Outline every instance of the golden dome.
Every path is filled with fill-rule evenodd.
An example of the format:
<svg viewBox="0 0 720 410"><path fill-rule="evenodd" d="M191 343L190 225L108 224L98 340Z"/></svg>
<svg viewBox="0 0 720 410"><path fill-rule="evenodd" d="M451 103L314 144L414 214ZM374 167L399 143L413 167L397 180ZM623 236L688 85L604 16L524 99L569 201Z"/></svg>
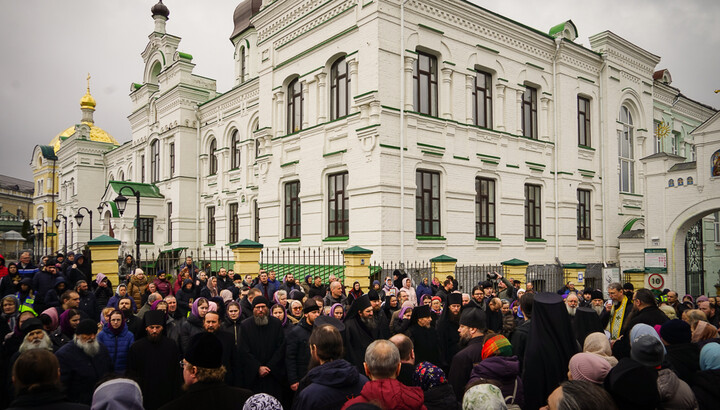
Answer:
<svg viewBox="0 0 720 410"><path fill-rule="evenodd" d="M91 123L82 122L90 126L90 140L94 141L101 142L111 143L115 145L120 145L118 141L108 133L104 130L98 127ZM75 132L75 126L73 125L62 132L56 135L51 141L49 145L53 146L56 154L60 146L61 142L70 136Z"/></svg>
<svg viewBox="0 0 720 410"><path fill-rule="evenodd" d="M81 109L84 108L88 108L94 110L96 105L96 100L92 97L88 87L88 89L85 95L81 98L80 103Z"/></svg>

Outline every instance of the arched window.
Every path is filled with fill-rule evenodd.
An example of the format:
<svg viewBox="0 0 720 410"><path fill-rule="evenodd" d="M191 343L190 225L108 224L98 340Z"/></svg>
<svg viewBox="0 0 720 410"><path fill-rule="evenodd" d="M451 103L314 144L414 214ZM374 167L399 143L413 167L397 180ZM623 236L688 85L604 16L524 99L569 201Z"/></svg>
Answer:
<svg viewBox="0 0 720 410"><path fill-rule="evenodd" d="M303 107L302 84L297 78L288 84L287 126L287 132L288 134L302 130L303 112Z"/></svg>
<svg viewBox="0 0 720 410"><path fill-rule="evenodd" d="M619 121L622 127L618 132L619 144L619 166L620 170L619 177L619 188L620 192L634 193L634 150L633 146L634 138L633 133L634 129L632 116L629 110L626 106L622 106L619 113Z"/></svg>
<svg viewBox="0 0 720 410"><path fill-rule="evenodd" d="M247 63L245 53L245 47L240 47L239 52L239 77L240 83L242 83L246 80L247 76Z"/></svg>
<svg viewBox="0 0 720 410"><path fill-rule="evenodd" d="M152 66L150 74L150 78L148 80L149 83L153 84L157 84L158 82L158 76L161 70L161 65L159 61L156 61L154 65Z"/></svg>
<svg viewBox="0 0 720 410"><path fill-rule="evenodd" d="M344 56L335 62L331 67L331 83L330 87L331 95L331 111L330 116L332 121L348 114L349 100L349 88L350 78L348 74L348 64Z"/></svg>
<svg viewBox="0 0 720 410"><path fill-rule="evenodd" d="M693 185L694 183L693 177L689 176L690 177L687 177L686 181L687 185Z"/></svg>
<svg viewBox="0 0 720 410"><path fill-rule="evenodd" d="M209 172L208 170L209 175L215 175L218 170L218 166L216 152L217 147L216 146L216 140L213 138L210 143L209 150Z"/></svg>
<svg viewBox="0 0 720 410"><path fill-rule="evenodd" d="M674 181L673 179L669 179L668 183L668 187L674 187Z"/></svg>
<svg viewBox="0 0 720 410"><path fill-rule="evenodd" d="M237 129L232 132L231 143L231 169L236 169L240 167L241 159L241 151L239 146L238 135L239 133Z"/></svg>
<svg viewBox="0 0 720 410"><path fill-rule="evenodd" d="M159 140L155 139L151 144L151 182L154 183L160 180L160 162L159 158L160 154L159 151Z"/></svg>
<svg viewBox="0 0 720 410"><path fill-rule="evenodd" d="M121 181L125 181L125 177L123 172L121 169L118 173L118 180Z"/></svg>

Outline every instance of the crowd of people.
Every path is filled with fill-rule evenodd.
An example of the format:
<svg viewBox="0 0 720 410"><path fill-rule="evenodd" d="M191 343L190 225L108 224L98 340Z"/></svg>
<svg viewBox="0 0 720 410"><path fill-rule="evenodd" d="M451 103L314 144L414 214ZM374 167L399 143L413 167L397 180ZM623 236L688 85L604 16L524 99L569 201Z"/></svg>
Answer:
<svg viewBox="0 0 720 410"><path fill-rule="evenodd" d="M189 256L171 275L161 270L151 279L128 255L119 266L117 287L101 272L93 278L83 255L54 255L35 267L26 252L17 263L6 264L0 255L0 288L2 300L0 327L0 407L15 409L196 409L200 406L221 409L602 409L716 409L720 404L720 341L716 298L684 296L668 289L660 293L612 282L606 289L577 289L571 281L556 292L536 292L531 284L509 279L496 272L463 294L454 278L425 278L418 284L400 270L364 289L358 281L347 287L337 277L306 276L298 281L292 273L280 278L271 270L243 276L221 267L216 273L197 266Z"/></svg>

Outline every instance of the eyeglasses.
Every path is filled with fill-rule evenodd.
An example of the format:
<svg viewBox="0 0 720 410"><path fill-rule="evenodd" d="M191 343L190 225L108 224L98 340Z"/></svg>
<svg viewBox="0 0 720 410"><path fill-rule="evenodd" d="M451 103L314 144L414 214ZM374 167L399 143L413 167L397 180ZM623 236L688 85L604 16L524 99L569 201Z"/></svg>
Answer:
<svg viewBox="0 0 720 410"><path fill-rule="evenodd" d="M296 306L291 308L293 309L291 310L299 310L303 308L300 306Z"/></svg>

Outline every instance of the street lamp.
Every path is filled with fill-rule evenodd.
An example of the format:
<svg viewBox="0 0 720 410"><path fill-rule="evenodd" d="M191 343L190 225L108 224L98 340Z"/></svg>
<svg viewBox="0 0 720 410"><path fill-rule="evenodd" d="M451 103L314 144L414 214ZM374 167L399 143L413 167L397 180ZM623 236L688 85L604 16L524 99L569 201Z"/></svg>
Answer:
<svg viewBox="0 0 720 410"><path fill-rule="evenodd" d="M84 209L88 213L90 221L89 232L91 241L93 239L92 230L93 220L92 215L92 211L85 207L80 207L77 212L77 213L74 217L75 220L79 228L84 218L84 216L79 211Z"/></svg>
<svg viewBox="0 0 720 410"><path fill-rule="evenodd" d="M38 232L42 232L43 244L43 255L44 257L47 253L47 221L44 219L39 219L35 226L37 228Z"/></svg>
<svg viewBox="0 0 720 410"><path fill-rule="evenodd" d="M61 214L58 214L55 220L53 221L57 230L59 230L59 226L61 222L60 217L62 217L64 221L64 239L63 254L67 254L67 217Z"/></svg>
<svg viewBox="0 0 720 410"><path fill-rule="evenodd" d="M136 215L135 219L136 235L136 261L138 268L140 265L140 196L140 191L136 190L129 186L122 186L118 192L118 195L113 202L115 203L118 209L120 216L122 216L127 206L128 198L122 195L122 191L126 189L130 190L132 194L136 199Z"/></svg>

